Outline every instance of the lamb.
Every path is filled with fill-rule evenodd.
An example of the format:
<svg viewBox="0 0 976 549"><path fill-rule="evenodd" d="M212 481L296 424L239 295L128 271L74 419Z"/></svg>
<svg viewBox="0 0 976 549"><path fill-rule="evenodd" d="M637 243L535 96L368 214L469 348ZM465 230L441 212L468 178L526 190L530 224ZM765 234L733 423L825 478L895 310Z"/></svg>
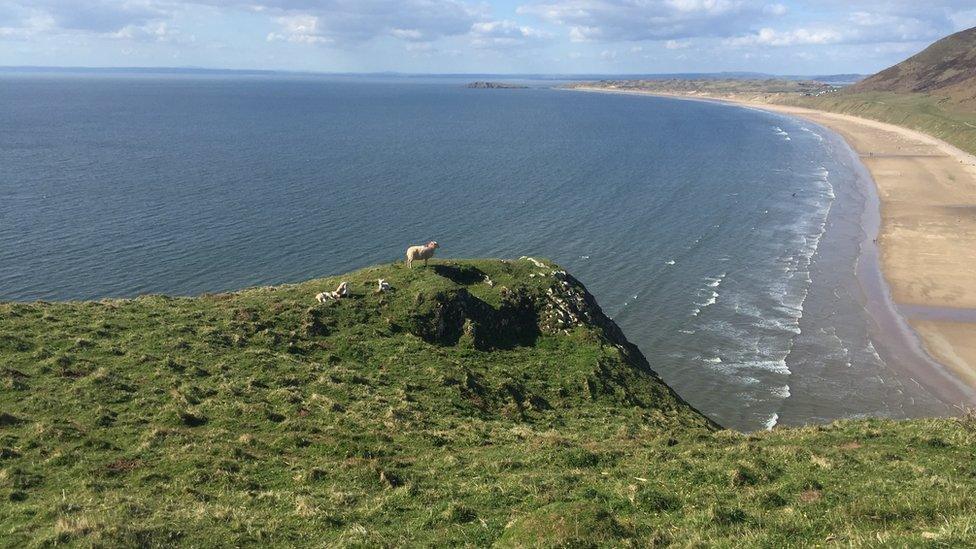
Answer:
<svg viewBox="0 0 976 549"><path fill-rule="evenodd" d="M319 303L323 303L330 299L334 300L338 300L349 295L348 282L343 281L336 289L335 291L329 292L322 292L314 296Z"/></svg>
<svg viewBox="0 0 976 549"><path fill-rule="evenodd" d="M434 255L434 251L440 246L436 241L431 241L423 246L412 246L407 249L406 254L406 264L408 268L412 268L413 261L422 259L426 267L428 259Z"/></svg>
<svg viewBox="0 0 976 549"><path fill-rule="evenodd" d="M390 291L391 287L389 283L384 279L379 279L377 288L376 293L382 293Z"/></svg>

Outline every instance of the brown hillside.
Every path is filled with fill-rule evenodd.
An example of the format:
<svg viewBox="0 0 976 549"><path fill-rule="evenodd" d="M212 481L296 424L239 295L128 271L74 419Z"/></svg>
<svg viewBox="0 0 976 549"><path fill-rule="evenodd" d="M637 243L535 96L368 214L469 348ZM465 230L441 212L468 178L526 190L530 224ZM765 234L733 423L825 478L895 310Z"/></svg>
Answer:
<svg viewBox="0 0 976 549"><path fill-rule="evenodd" d="M871 92L921 93L948 98L953 102L962 103L976 103L976 27L950 35L936 42L921 52L902 62L884 70L860 82L849 89L850 93Z"/></svg>

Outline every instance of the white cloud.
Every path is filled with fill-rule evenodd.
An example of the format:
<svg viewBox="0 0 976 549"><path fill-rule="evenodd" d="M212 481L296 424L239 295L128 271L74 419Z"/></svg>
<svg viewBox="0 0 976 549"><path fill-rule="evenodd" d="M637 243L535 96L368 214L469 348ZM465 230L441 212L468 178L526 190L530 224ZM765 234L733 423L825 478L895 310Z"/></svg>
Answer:
<svg viewBox="0 0 976 549"><path fill-rule="evenodd" d="M225 8L236 8L278 17L316 17L316 26L313 32L294 33L305 37L306 41L320 43L317 39L342 45L350 45L382 37L391 37L409 42L434 41L445 37L466 35L473 24L488 19L487 7L472 2L457 0L193 0L198 3L204 3ZM289 37L288 32L277 33Z"/></svg>
<svg viewBox="0 0 976 549"><path fill-rule="evenodd" d="M172 27L165 21L154 22L143 25L129 25L115 32L106 34L112 38L139 41L145 41L179 43L188 43L196 41L194 35L186 35L178 29Z"/></svg>
<svg viewBox="0 0 976 549"><path fill-rule="evenodd" d="M404 29L396 28L391 31L391 35L399 39L410 41L422 41L424 38L424 33L417 29Z"/></svg>
<svg viewBox="0 0 976 549"><path fill-rule="evenodd" d="M592 37L598 36L602 32L600 28L596 27L578 26L572 26L569 35L572 42L586 42L590 41Z"/></svg>
<svg viewBox="0 0 976 549"><path fill-rule="evenodd" d="M730 36L748 30L756 16L762 13L763 5L755 0L565 0L561 1L537 0L517 8L517 14L534 16L547 22L568 27L570 39L575 42L628 40L632 41L677 39L706 36Z"/></svg>
<svg viewBox="0 0 976 549"><path fill-rule="evenodd" d="M503 48L533 46L540 45L551 37L548 33L526 26L520 25L512 20L502 20L473 23L470 33L473 46L481 48Z"/></svg>
<svg viewBox="0 0 976 549"><path fill-rule="evenodd" d="M807 45L854 44L877 44L899 42L919 42L932 41L946 34L946 30L930 20L882 12L857 10L847 14L846 21L838 24L826 24L782 30L766 27L754 32L726 39L724 44L735 47L768 46L782 47Z"/></svg>
<svg viewBox="0 0 976 549"><path fill-rule="evenodd" d="M976 26L976 9L958 12L950 15L950 19L955 31L971 28Z"/></svg>
<svg viewBox="0 0 976 549"><path fill-rule="evenodd" d="M7 26L0 26L0 39L27 40L37 35L46 33L57 26L52 18L45 14L36 14L26 17L25 19L16 21L17 25Z"/></svg>
<svg viewBox="0 0 976 549"><path fill-rule="evenodd" d="M559 0L522 0L515 13L502 18L491 10L501 0L0 0L0 57L7 51L7 63L49 62L64 51L73 63L85 64L88 57L109 60L124 50L164 63L179 52L191 64L338 67L345 70L426 67L440 70L460 58L452 67L472 68L490 59L492 68L561 71L573 67L596 71L615 62L623 70L712 70L752 68L771 71L794 68L803 54L817 58L804 66L843 62L845 67L870 69L894 62L947 34L976 25L976 0ZM267 42L336 47L335 55L292 55ZM402 63L410 57L435 60L428 64ZM533 48L533 55L519 56L519 48ZM485 50L501 50L503 55L489 55ZM772 56L779 65L762 62ZM688 63L674 62L687 54ZM214 54L220 44L226 53ZM580 63L567 61L578 54ZM196 41L194 48L180 48Z"/></svg>
<svg viewBox="0 0 976 549"><path fill-rule="evenodd" d="M843 34L831 29L812 29L800 28L787 31L779 31L769 28L764 28L755 33L729 39L725 43L732 47L755 46L787 46L817 44L833 44L841 42L843 38Z"/></svg>
<svg viewBox="0 0 976 549"><path fill-rule="evenodd" d="M267 41L271 42L278 41L285 41L293 43L316 44L331 44L332 40L322 35L319 17L307 14L296 14L276 17L275 20L281 28L281 33L268 33Z"/></svg>
<svg viewBox="0 0 976 549"><path fill-rule="evenodd" d="M22 12L29 11L45 15L53 22L46 30L50 32L78 32L98 34L120 38L144 39L164 22L170 25L168 33L174 31L170 21L176 12L199 12L203 4L222 10L236 10L263 15L282 28L267 34L266 40L311 43L337 43L350 44L387 36L407 41L432 41L445 37L466 35L472 24L489 19L487 7L474 0L1 0L0 11ZM16 24L0 24L4 35L25 34L28 28L22 16ZM306 29L293 29L289 27L306 22Z"/></svg>
<svg viewBox="0 0 976 549"><path fill-rule="evenodd" d="M116 32L130 26L140 26L167 18L171 13L173 3L160 0L13 0L14 3L45 13L51 17L59 29L65 30L108 34Z"/></svg>

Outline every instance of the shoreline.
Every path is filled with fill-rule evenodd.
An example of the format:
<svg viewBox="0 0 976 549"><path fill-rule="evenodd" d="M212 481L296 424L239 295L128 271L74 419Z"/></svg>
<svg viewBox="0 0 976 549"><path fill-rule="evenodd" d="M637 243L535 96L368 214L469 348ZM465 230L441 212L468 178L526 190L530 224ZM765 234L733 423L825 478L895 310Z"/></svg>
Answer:
<svg viewBox="0 0 976 549"><path fill-rule="evenodd" d="M961 274L976 273L976 255L961 253L976 247L976 219L958 231L952 231L960 215L976 210L976 158L941 140L914 130L862 118L800 107L715 97L582 87L571 90L595 93L612 93L711 102L783 115L808 121L831 132L847 145L856 167L868 182L869 201L860 220L865 234L855 272L867 299L866 309L875 323L871 330L886 342L886 363L906 364L903 373L949 405L961 409L976 402L976 292L976 274L970 275L972 285L958 283ZM942 204L932 205L932 181L940 179L950 181L939 189ZM951 216L957 217L955 224L948 223Z"/></svg>

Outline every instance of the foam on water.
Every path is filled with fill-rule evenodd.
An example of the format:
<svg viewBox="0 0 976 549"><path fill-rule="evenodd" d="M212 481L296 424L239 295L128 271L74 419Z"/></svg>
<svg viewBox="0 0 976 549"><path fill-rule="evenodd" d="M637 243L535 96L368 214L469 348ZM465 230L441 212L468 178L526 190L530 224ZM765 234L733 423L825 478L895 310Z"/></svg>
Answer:
<svg viewBox="0 0 976 549"><path fill-rule="evenodd" d="M810 135L816 140L821 143L824 142L824 137L820 134L805 126L801 126L800 129Z"/></svg>
<svg viewBox="0 0 976 549"><path fill-rule="evenodd" d="M708 280L707 286L713 288L717 288L721 283L723 279L728 275L725 271L716 277L706 277L706 280Z"/></svg>
<svg viewBox="0 0 976 549"><path fill-rule="evenodd" d="M706 286L698 293L704 300L695 302L693 317L702 319L708 306L721 307L710 314L711 321L695 325L698 330L707 332L722 342L714 356L721 359L703 358L706 365L735 379L763 379L761 386L768 386L766 397L756 395L753 406L771 409L764 427L771 428L778 420L777 403L791 397L790 385L784 381L792 375L787 361L801 332L800 323L804 313L804 305L812 281L810 268L826 228L826 222L835 196L828 168L817 164L803 187L790 193L788 201L775 203L774 207L761 210L763 214L783 221L754 227L762 236L758 245L780 250L764 268L760 266L746 278L742 290L737 283L725 289L726 271L718 276L706 277ZM777 126L774 132L788 140L788 132ZM792 202L804 205L800 211L791 208ZM714 289L725 287L723 299ZM757 286L765 288L757 293Z"/></svg>

